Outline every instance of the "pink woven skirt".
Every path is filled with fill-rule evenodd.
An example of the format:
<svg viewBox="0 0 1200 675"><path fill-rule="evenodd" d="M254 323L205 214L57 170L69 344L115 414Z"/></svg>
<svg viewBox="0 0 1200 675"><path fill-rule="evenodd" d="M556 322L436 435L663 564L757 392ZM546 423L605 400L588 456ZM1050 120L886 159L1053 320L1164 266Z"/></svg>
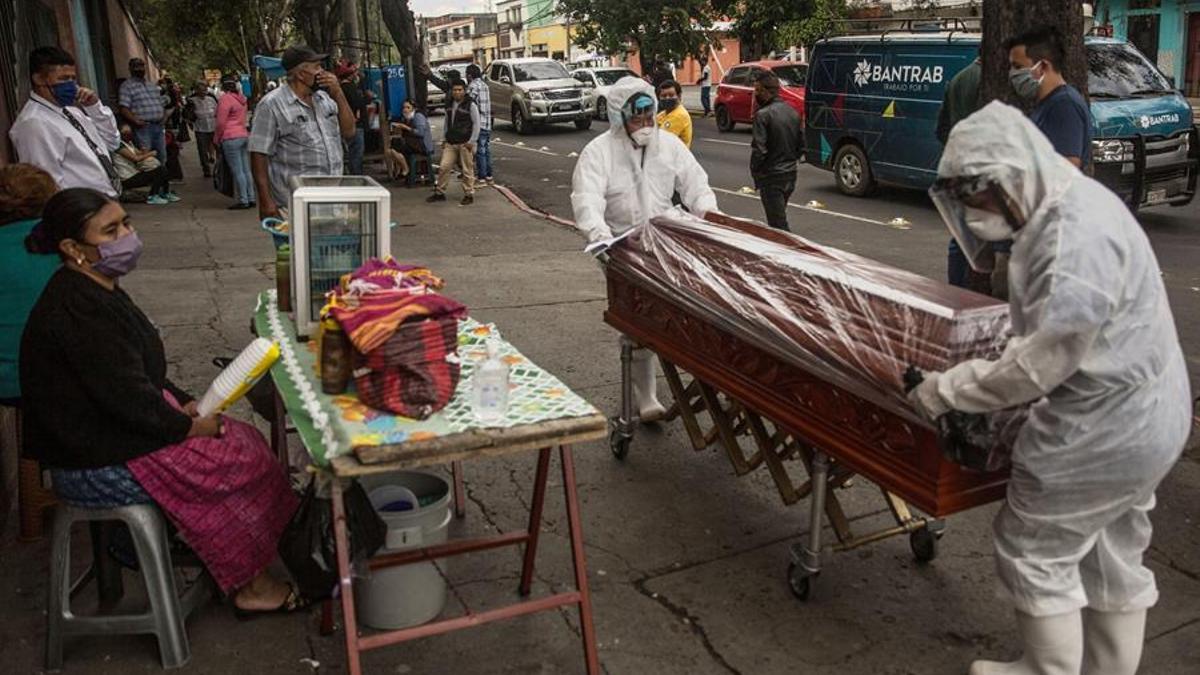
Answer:
<svg viewBox="0 0 1200 675"><path fill-rule="evenodd" d="M283 467L274 458L264 437L252 425L224 417L225 432L221 438L195 437L127 462L130 472L174 523L184 539L200 558L222 591L227 593L244 585L269 565L276 556L278 539L298 506L298 498L291 489ZM177 402L167 393L167 399L178 408Z"/></svg>

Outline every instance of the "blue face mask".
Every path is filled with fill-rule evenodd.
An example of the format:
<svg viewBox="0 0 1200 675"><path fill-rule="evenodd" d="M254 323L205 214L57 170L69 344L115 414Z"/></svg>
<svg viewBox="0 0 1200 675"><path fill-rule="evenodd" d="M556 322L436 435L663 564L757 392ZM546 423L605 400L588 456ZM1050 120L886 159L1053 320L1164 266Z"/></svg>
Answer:
<svg viewBox="0 0 1200 675"><path fill-rule="evenodd" d="M73 80L55 83L50 88L55 100L60 106L67 107L75 104L78 93L78 83Z"/></svg>

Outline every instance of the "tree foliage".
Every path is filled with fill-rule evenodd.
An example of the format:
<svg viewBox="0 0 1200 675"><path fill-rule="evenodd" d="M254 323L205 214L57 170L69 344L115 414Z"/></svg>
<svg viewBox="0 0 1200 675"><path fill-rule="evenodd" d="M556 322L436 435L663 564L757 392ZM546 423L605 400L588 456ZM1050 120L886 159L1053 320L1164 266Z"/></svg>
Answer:
<svg viewBox="0 0 1200 675"><path fill-rule="evenodd" d="M819 39L834 33L838 21L846 18L847 14L846 0L812 0L810 10L806 15L786 21L779 29L779 39L785 45L803 45L810 46Z"/></svg>
<svg viewBox="0 0 1200 675"><path fill-rule="evenodd" d="M710 0L558 0L558 10L570 18L577 30L575 43L611 54L623 54L634 48L638 51L643 70L648 71L655 59L680 60L691 55L703 53L712 40L707 30L719 16Z"/></svg>

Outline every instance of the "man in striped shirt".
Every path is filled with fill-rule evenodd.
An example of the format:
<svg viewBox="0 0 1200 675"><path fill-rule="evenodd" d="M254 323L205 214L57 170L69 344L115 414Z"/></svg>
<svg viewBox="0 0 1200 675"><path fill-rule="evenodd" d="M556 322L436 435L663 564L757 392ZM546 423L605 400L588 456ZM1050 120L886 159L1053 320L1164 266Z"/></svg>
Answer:
<svg viewBox="0 0 1200 675"><path fill-rule="evenodd" d="M480 126L478 138L476 142L475 163L476 182L494 185L490 147L490 139L492 127L492 113L489 89L479 66L473 63L466 67L465 72L467 80L467 96L476 103L479 110ZM422 70L430 82L450 95L450 84L431 70L427 64Z"/></svg>

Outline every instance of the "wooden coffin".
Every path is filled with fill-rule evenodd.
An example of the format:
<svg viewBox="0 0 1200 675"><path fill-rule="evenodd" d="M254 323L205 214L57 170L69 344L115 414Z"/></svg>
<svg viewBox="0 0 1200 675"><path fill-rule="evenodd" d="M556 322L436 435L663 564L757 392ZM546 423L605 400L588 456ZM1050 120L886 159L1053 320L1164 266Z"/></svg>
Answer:
<svg viewBox="0 0 1200 675"><path fill-rule="evenodd" d="M610 248L606 270L609 305L604 320L624 333L929 514L939 517L1002 498L1007 475L968 472L941 457L934 430L912 412L904 398L902 376L909 363L925 370L943 370L965 359L998 355L1009 332L1007 304L754 223L713 214L705 221L688 215L660 217Z"/></svg>

